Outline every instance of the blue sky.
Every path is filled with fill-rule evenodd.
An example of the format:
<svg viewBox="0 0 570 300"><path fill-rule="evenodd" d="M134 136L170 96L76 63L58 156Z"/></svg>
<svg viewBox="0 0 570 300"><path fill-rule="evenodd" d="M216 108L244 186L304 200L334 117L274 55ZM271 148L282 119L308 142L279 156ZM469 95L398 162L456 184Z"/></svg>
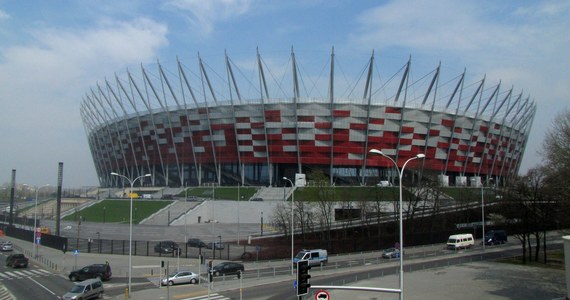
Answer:
<svg viewBox="0 0 570 300"><path fill-rule="evenodd" d="M0 129L3 137L0 151L0 184L9 182L12 168L17 170L16 182L37 185L56 184L58 162L64 162L64 187L96 186L97 180L79 110L83 96L96 84L119 73L158 61L171 67L178 57L183 63L196 64L198 53L205 61L214 65L223 63L225 50L234 61L245 63L255 60L256 48L268 62L287 60L293 46L297 55L309 65L312 58L326 60L332 47L348 68L363 68L373 49L380 68L394 73L411 57L419 75L427 73L441 63L449 78L458 75L466 68L472 83L487 75L487 81L514 87L537 103L538 108L521 171L525 171L541 161L539 153L545 131L550 127L554 116L570 104L570 33L570 1L419 1L337 1L333 0L285 1L230 0L114 1L0 1Z"/></svg>

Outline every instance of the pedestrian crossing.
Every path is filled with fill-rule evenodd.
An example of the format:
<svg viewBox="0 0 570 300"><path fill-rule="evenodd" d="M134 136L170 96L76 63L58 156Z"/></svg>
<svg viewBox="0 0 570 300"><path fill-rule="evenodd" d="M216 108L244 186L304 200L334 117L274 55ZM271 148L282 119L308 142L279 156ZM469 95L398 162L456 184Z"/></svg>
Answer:
<svg viewBox="0 0 570 300"><path fill-rule="evenodd" d="M20 269L22 270L17 270L0 272L0 281L30 277L47 276L53 274L48 271L43 269Z"/></svg>
<svg viewBox="0 0 570 300"><path fill-rule="evenodd" d="M209 299L212 300L230 300L230 298L224 296L216 293L212 293L208 296L209 295L204 295L195 297L180 299L183 300L205 300Z"/></svg>

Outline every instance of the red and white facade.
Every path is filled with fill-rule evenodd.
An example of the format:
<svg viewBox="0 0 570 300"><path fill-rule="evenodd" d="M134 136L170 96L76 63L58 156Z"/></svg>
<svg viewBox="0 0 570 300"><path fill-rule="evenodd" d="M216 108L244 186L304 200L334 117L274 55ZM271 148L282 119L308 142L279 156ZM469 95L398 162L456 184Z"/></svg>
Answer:
<svg viewBox="0 0 570 300"><path fill-rule="evenodd" d="M153 185L183 186L200 185L213 182L224 185L282 185L280 178L319 169L335 184L359 184L390 176L393 165L389 160L368 156L368 149L380 149L400 164L419 153L425 153L426 159L411 162L407 170L431 170L450 178L453 185L455 177L502 177L518 173L536 108L534 103L510 90L501 90L500 84L485 88L484 79L466 87L464 73L448 86L449 92L444 96L438 95L439 67L431 75L418 101L412 102L410 95L409 61L405 66L390 98L380 98L373 88L373 56L368 63L369 75L363 82L364 98L335 98L330 90L334 83L334 66L330 67L328 97L308 97L299 92L298 70L292 53L292 95L282 98L270 97L264 75L264 70L259 63L260 98L244 99L239 93L231 64L226 64L228 77L225 88L230 87L230 99L219 100L200 59L200 82L190 83L183 67L178 63L178 76L167 75L160 64L153 80L144 67L138 81L130 72L125 78L99 85L84 97L81 112L95 165L102 186L112 186L118 184L110 173L115 172L133 177L148 173L152 174ZM199 102L195 86L201 88L204 99Z"/></svg>

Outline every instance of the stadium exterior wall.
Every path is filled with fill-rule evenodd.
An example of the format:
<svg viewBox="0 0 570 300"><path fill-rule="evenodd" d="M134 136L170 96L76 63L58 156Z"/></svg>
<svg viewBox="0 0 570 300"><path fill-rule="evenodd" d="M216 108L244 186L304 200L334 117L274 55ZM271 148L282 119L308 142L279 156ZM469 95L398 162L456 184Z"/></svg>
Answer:
<svg viewBox="0 0 570 300"><path fill-rule="evenodd" d="M506 103L504 117L498 118L496 113L466 112L459 114L456 109L439 109L428 103L412 105L393 99L380 104L361 99L283 98L263 98L251 100L229 101L201 106L197 103L193 105L181 104L167 106L163 100L160 108L152 108L145 102L146 109L126 110L127 102L136 108L134 97L130 98L121 85L114 89L107 83L107 92L94 92L86 97L81 111L94 163L102 186L116 186L121 184L116 176L109 176L112 171L132 177L152 173L152 181L143 184L159 186L185 186L202 185L214 182L223 185L283 185L282 176L293 177L295 173L308 173L317 168L329 176L332 184L375 184L379 179L394 176L390 160L369 157L368 150L373 148L380 149L400 164L419 153L424 153L427 159L410 162L409 171L430 170L443 175L458 176L505 177L518 173L535 111L535 105ZM117 96L123 90L124 97Z"/></svg>

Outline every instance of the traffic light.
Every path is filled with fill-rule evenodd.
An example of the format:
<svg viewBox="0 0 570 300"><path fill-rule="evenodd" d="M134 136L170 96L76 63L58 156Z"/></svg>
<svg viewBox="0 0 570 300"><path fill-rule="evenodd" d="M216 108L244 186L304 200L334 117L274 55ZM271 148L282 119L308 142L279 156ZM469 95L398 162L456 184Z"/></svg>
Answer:
<svg viewBox="0 0 570 300"><path fill-rule="evenodd" d="M309 279L312 278L308 271L312 268L309 265L307 260L297 261L297 296L301 296L307 294L310 287Z"/></svg>

